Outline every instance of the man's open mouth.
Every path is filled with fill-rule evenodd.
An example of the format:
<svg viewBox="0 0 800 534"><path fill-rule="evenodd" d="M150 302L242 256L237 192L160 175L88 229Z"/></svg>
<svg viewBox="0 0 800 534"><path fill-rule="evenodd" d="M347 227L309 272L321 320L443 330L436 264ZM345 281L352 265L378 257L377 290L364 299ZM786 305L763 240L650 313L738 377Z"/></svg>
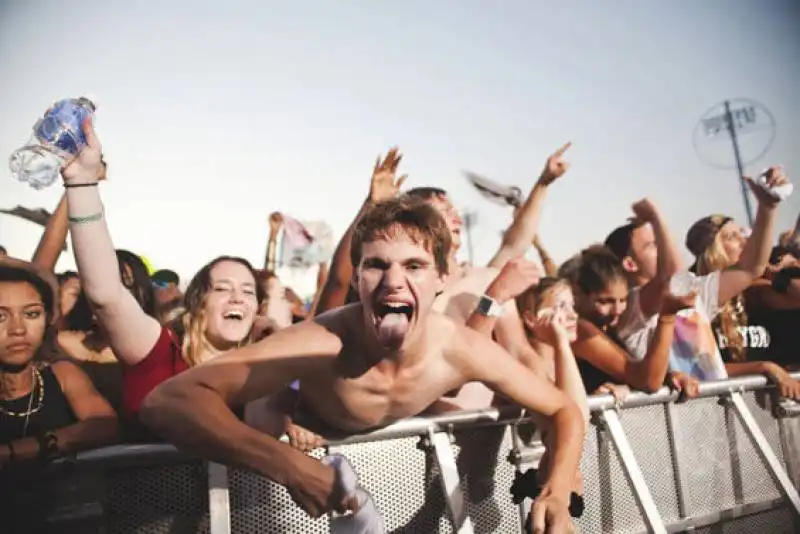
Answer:
<svg viewBox="0 0 800 534"><path fill-rule="evenodd" d="M385 302L383 303L378 303L376 310L376 315L380 318L382 318L389 314L404 314L410 322L413 315L413 307L411 304L403 302Z"/></svg>
<svg viewBox="0 0 800 534"><path fill-rule="evenodd" d="M388 348L397 348L401 346L409 329L410 322L413 316L414 307L410 302L388 301L376 303L374 312L377 337L381 345Z"/></svg>

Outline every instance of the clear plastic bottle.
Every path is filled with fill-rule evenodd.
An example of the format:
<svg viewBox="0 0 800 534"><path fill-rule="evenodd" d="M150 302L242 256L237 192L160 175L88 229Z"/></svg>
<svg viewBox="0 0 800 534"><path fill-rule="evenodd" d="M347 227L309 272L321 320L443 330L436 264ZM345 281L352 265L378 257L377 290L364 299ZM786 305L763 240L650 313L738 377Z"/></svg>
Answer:
<svg viewBox="0 0 800 534"><path fill-rule="evenodd" d="M96 107L92 100L87 97L80 97L60 100L47 110L42 118L37 121L33 127L33 134L26 144L12 153L9 162L12 177L22 182L26 182L33 188L38 190L52 185L58 177L62 166L72 161L88 145L82 127L83 122L94 113Z"/></svg>
<svg viewBox="0 0 800 534"><path fill-rule="evenodd" d="M691 271L681 271L672 276L669 286L670 294L675 297L685 297L700 289L700 280Z"/></svg>

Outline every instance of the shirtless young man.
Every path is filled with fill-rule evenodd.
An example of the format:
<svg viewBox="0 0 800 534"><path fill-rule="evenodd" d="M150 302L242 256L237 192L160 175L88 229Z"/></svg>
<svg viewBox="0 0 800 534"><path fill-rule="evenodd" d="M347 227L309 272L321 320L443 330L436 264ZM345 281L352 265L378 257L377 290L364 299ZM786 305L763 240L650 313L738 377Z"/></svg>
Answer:
<svg viewBox="0 0 800 534"><path fill-rule="evenodd" d="M418 187L405 192L402 196L424 201L441 213L451 233L453 245L449 258L448 281L434 302L434 310L443 313L457 322L483 330L482 325L490 323L497 342L510 353L533 368L537 365L538 356L529 344L511 293L500 284L493 284L500 271L508 262L522 257L531 244L537 232L543 203L550 186L568 171L570 165L562 158L572 143L567 143L548 158L542 171L505 234L498 251L486 267L461 268L456 261L456 253L460 244L463 221L444 190L432 187ZM332 259L330 272L317 304L316 311L323 312L342 305L348 290L353 269L349 256L352 231L357 220L370 205L399 195L406 176L395 177L403 156L393 147L382 161L379 157L373 172L369 193L353 224L342 238ZM480 383L470 383L461 388L456 397L448 397L440 406L448 405L454 409L467 409L484 408L491 404L493 393ZM488 308L492 310L493 317L483 317Z"/></svg>
<svg viewBox="0 0 800 534"><path fill-rule="evenodd" d="M552 467L544 489L533 505L534 526L542 532L569 532L572 526L567 506L583 443L583 423L578 406L549 382L530 371L490 339L432 310L433 301L444 284L450 245L450 232L439 214L427 204L392 199L365 212L353 231L351 254L360 301L283 330L256 344L233 351L180 374L160 386L146 399L140 414L143 421L167 439L195 455L230 465L250 469L287 487L297 503L313 516L351 506L334 492L334 469L239 421L230 408L276 392L298 379L302 404L326 425L352 433L373 429L419 413L445 393L469 381L479 381L518 404L549 418L557 438Z"/></svg>

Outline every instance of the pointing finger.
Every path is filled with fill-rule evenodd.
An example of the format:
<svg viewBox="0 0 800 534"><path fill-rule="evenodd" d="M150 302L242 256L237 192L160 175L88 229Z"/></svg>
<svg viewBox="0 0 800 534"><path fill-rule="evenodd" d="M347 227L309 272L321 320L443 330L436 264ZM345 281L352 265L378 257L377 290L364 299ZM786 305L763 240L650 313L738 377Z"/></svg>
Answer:
<svg viewBox="0 0 800 534"><path fill-rule="evenodd" d="M567 143L557 150L553 155L557 157L561 156L570 148L572 144L571 142L567 142Z"/></svg>

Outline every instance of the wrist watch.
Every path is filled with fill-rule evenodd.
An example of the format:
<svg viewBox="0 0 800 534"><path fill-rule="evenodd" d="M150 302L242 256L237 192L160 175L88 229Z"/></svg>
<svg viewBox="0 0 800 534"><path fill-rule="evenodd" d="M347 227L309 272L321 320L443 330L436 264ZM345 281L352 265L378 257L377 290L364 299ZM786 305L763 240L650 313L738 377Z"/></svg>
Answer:
<svg viewBox="0 0 800 534"><path fill-rule="evenodd" d="M501 317L504 312L503 306L498 302L492 298L486 295L480 297L476 310L480 314L486 317Z"/></svg>

